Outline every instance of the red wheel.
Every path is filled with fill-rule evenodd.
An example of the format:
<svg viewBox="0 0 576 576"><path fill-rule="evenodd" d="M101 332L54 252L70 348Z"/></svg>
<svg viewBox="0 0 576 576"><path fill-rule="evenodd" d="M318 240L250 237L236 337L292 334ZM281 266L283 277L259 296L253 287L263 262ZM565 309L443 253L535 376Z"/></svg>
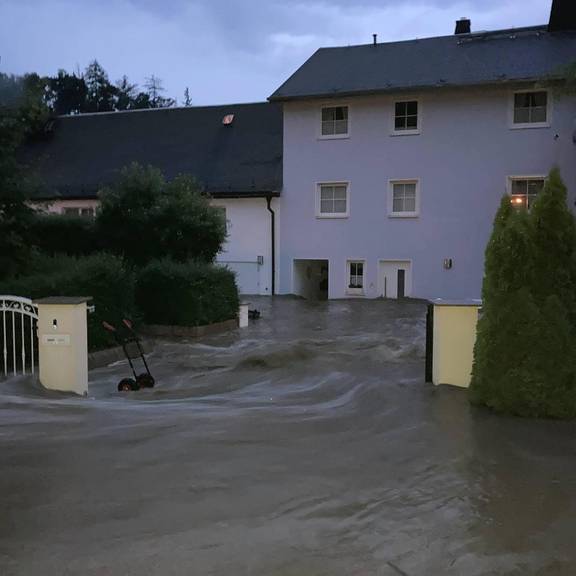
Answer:
<svg viewBox="0 0 576 576"><path fill-rule="evenodd" d="M136 390L140 389L137 383L134 379L130 378L124 378L124 379L120 381L117 388L119 392L127 392Z"/></svg>

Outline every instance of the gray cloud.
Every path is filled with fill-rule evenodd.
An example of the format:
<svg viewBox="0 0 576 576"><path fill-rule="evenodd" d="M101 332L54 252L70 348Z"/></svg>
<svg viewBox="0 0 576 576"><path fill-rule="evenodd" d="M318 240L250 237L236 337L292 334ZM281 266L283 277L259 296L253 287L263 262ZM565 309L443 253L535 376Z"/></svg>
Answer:
<svg viewBox="0 0 576 576"><path fill-rule="evenodd" d="M168 94L180 98L188 85L196 104L263 100L318 48L324 46L368 43L374 31L382 41L448 34L453 32L454 20L462 16L470 16L475 30L546 23L550 3L538 0L310 0L110 0L0 0L0 70L15 73L31 71L52 75L59 68L84 68L91 59L98 58L114 80L125 73L133 80L142 83L147 75L154 74L162 78Z"/></svg>

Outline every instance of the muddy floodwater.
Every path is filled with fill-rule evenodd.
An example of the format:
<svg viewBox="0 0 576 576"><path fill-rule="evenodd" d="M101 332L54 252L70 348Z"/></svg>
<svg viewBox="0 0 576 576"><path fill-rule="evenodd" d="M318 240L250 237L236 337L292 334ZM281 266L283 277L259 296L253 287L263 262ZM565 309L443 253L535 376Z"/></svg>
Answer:
<svg viewBox="0 0 576 576"><path fill-rule="evenodd" d="M55 576L78 575L321 576L576 575L576 428L575 424L502 418L469 406L464 391L424 384L425 306L422 302L344 301L309 303L294 299L252 299L263 317L244 331L212 337L199 342L158 343L149 360L158 384L155 389L121 395L114 390L119 379L128 374L125 362L91 372L89 399L45 393L27 377L0 383L0 576Z"/></svg>

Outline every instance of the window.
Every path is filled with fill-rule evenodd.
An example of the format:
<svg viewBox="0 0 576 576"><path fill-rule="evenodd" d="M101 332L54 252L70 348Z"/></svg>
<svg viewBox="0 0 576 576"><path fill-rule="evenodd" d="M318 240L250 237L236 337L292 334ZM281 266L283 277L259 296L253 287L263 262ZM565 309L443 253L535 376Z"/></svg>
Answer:
<svg viewBox="0 0 576 576"><path fill-rule="evenodd" d="M401 101L395 103L394 132L399 133L405 133L416 132L419 130L418 111L418 101L415 100L411 101Z"/></svg>
<svg viewBox="0 0 576 576"><path fill-rule="evenodd" d="M510 178L510 190L511 202L514 207L530 209L534 201L543 188L545 180L543 177L537 177L533 178Z"/></svg>
<svg viewBox="0 0 576 576"><path fill-rule="evenodd" d="M68 207L64 207L62 212L66 215L75 216L80 216L84 217L91 218L95 216L95 209L91 207L90 208Z"/></svg>
<svg viewBox="0 0 576 576"><path fill-rule="evenodd" d="M317 217L337 218L348 217L348 184L344 183L331 183L329 184L318 184L318 190L317 213Z"/></svg>
<svg viewBox="0 0 576 576"><path fill-rule="evenodd" d="M533 91L531 92L520 92L514 94L513 109L513 123L515 126L538 125L547 125L548 119L548 93L545 91Z"/></svg>
<svg viewBox="0 0 576 576"><path fill-rule="evenodd" d="M343 137L348 135L349 128L348 125L348 106L337 106L333 107L323 107L321 113L321 137Z"/></svg>
<svg viewBox="0 0 576 576"><path fill-rule="evenodd" d="M390 186L389 211L389 216L409 217L418 215L418 180L407 180L405 181L391 181Z"/></svg>
<svg viewBox="0 0 576 576"><path fill-rule="evenodd" d="M364 262L360 261L350 261L348 264L348 290L355 292L362 292L364 287Z"/></svg>

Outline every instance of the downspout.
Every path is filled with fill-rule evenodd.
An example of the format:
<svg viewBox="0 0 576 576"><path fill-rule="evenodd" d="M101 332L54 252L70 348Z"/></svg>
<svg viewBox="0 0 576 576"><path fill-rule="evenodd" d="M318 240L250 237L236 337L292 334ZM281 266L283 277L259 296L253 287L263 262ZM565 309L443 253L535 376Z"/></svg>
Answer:
<svg viewBox="0 0 576 576"><path fill-rule="evenodd" d="M271 295L275 295L275 284L276 268L275 245L275 212L271 207L271 203L272 197L267 195L266 199L267 203L267 208L270 213L271 217L271 266L272 270L271 285Z"/></svg>

